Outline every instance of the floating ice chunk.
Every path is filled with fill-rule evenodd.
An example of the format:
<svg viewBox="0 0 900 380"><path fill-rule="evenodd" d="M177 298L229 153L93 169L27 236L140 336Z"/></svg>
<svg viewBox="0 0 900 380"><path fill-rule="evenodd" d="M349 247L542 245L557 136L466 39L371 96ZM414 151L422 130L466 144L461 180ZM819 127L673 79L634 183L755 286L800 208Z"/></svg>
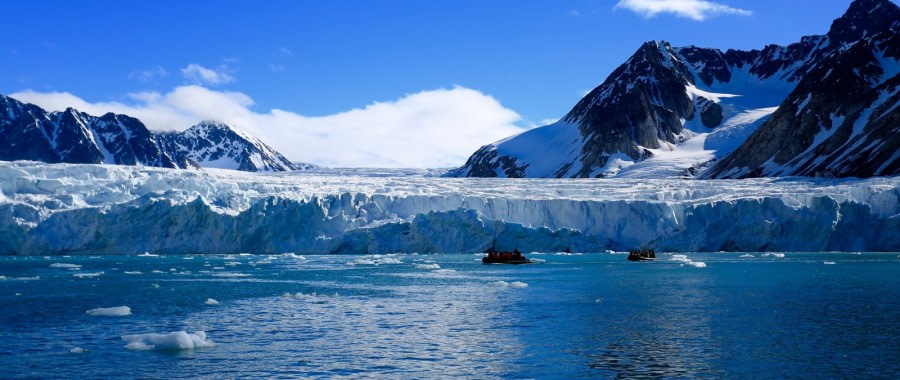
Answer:
<svg viewBox="0 0 900 380"><path fill-rule="evenodd" d="M125 274L132 275L139 275L143 273L140 271L124 271Z"/></svg>
<svg viewBox="0 0 900 380"><path fill-rule="evenodd" d="M98 277L104 274L106 272L100 271L102 272L82 273L74 273L73 276L80 278L87 278Z"/></svg>
<svg viewBox="0 0 900 380"><path fill-rule="evenodd" d="M137 255L137 256L142 257L158 257L160 256L156 254L152 254L148 252L145 252L145 253Z"/></svg>
<svg viewBox="0 0 900 380"><path fill-rule="evenodd" d="M161 286L158 284L154 283L150 285L154 288L158 288Z"/></svg>
<svg viewBox="0 0 900 380"><path fill-rule="evenodd" d="M72 349L69 351L72 353L85 353L88 351L85 349L80 347L76 347Z"/></svg>
<svg viewBox="0 0 900 380"><path fill-rule="evenodd" d="M285 253L281 256L288 258L300 260L306 260L306 258L304 256L298 255L294 253Z"/></svg>
<svg viewBox="0 0 900 380"><path fill-rule="evenodd" d="M743 254L738 257L743 258L752 258L755 256L751 254Z"/></svg>
<svg viewBox="0 0 900 380"><path fill-rule="evenodd" d="M219 301L216 300L211 298L208 298L205 302L206 305L219 305Z"/></svg>
<svg viewBox="0 0 900 380"><path fill-rule="evenodd" d="M213 347L215 343L208 339L204 331L198 331L194 333L188 333L184 331L179 331L170 333L160 334L152 333L148 334L126 335L121 336L122 340L127 342L125 348L132 350L189 350L199 348Z"/></svg>
<svg viewBox="0 0 900 380"><path fill-rule="evenodd" d="M529 260L531 260L534 263L544 263L547 261L543 259L533 258Z"/></svg>
<svg viewBox="0 0 900 380"><path fill-rule="evenodd" d="M41 276L23 277L8 277L0 275L0 280L17 280L24 281L39 280Z"/></svg>
<svg viewBox="0 0 900 380"><path fill-rule="evenodd" d="M375 261L371 260L363 259L355 259L354 261L346 263L349 265L377 265Z"/></svg>
<svg viewBox="0 0 900 380"><path fill-rule="evenodd" d="M687 263L692 261L686 257L686 255L678 254L673 254L669 261L673 261Z"/></svg>
<svg viewBox="0 0 900 380"><path fill-rule="evenodd" d="M245 273L227 272L224 272L220 273L215 273L211 276L220 277L232 278L245 277L249 277L253 275Z"/></svg>
<svg viewBox="0 0 900 380"><path fill-rule="evenodd" d="M828 265L834 265L837 263L833 261L824 261L823 264Z"/></svg>
<svg viewBox="0 0 900 380"><path fill-rule="evenodd" d="M379 264L401 264L403 263L400 259L389 257L385 258L377 259L376 263Z"/></svg>
<svg viewBox="0 0 900 380"><path fill-rule="evenodd" d="M79 269L83 266L78 264L62 263L54 263L49 266L52 268L74 268Z"/></svg>
<svg viewBox="0 0 900 380"><path fill-rule="evenodd" d="M165 272L158 270L152 270L151 273L160 274L165 273Z"/></svg>
<svg viewBox="0 0 900 380"><path fill-rule="evenodd" d="M445 274L455 273L456 271L457 270L449 269L440 269L436 270L433 270L432 273Z"/></svg>
<svg viewBox="0 0 900 380"><path fill-rule="evenodd" d="M517 281L508 282L504 281L500 280L502 281L497 281L489 283L489 285L496 286L496 287L513 288L524 288L528 286L528 284L523 282Z"/></svg>
<svg viewBox="0 0 900 380"><path fill-rule="evenodd" d="M705 263L703 262L696 262L692 261L684 264L692 266L698 268L703 268L707 267Z"/></svg>
<svg viewBox="0 0 900 380"><path fill-rule="evenodd" d="M763 257L769 257L784 258L786 254L782 253L766 253L761 256Z"/></svg>
<svg viewBox="0 0 900 380"><path fill-rule="evenodd" d="M130 307L126 306L120 306L116 307L89 309L85 313L91 316L128 316L132 314Z"/></svg>
<svg viewBox="0 0 900 380"><path fill-rule="evenodd" d="M440 269L440 266L437 264L418 264L414 266L418 269Z"/></svg>

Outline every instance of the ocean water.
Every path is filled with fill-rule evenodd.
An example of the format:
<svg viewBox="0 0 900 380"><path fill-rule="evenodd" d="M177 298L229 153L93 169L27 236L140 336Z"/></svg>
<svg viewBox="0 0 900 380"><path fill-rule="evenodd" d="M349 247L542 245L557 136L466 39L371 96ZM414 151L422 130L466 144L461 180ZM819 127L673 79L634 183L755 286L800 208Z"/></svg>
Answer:
<svg viewBox="0 0 900 380"><path fill-rule="evenodd" d="M622 254L531 254L539 262L528 266L482 265L477 255L283 256L240 255L222 256L2 257L0 264L0 378L219 378L223 377L538 378L630 378L643 376L669 378L899 378L900 370L900 257L895 253L785 253L783 257L721 253L690 253L680 256L662 254L657 262L629 263ZM179 332L203 334L174 336L121 338L132 335ZM177 350L178 343L199 348ZM96 308L129 307L103 311Z"/></svg>

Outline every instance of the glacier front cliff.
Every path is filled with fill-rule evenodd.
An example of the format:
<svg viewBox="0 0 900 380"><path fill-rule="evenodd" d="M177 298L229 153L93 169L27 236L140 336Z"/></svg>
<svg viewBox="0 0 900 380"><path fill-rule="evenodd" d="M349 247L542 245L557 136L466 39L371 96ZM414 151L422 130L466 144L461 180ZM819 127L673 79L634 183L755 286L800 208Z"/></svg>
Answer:
<svg viewBox="0 0 900 380"><path fill-rule="evenodd" d="M835 250L900 251L900 177L831 180L803 178L699 181L695 180L439 178L404 172L338 173L323 170L298 173L259 174L217 170L190 172L167 169L88 165L51 164L20 162L0 162L0 255L183 253L284 253L480 252L489 248L531 251L575 251L588 252L645 247L668 251L830 251Z"/></svg>

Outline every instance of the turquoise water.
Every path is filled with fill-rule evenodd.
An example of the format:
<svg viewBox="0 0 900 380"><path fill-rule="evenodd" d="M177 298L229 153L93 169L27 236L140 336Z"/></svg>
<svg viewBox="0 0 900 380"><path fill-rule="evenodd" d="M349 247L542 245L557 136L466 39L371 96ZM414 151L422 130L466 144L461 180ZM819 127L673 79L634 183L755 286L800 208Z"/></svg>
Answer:
<svg viewBox="0 0 900 380"><path fill-rule="evenodd" d="M476 255L315 256L299 257L242 255L228 256L0 257L0 378L150 377L155 378L238 377L337 377L429 378L440 377L487 378L665 377L768 378L900 377L900 259L897 254L814 253L745 258L726 253L694 254L676 262L670 254L653 263L628 263L623 254L531 255L543 261L529 266L482 265ZM215 346L188 350L135 350L126 348L122 335L183 331L204 331ZM87 309L130 306L131 316L91 316ZM205 304L210 297L219 305Z"/></svg>

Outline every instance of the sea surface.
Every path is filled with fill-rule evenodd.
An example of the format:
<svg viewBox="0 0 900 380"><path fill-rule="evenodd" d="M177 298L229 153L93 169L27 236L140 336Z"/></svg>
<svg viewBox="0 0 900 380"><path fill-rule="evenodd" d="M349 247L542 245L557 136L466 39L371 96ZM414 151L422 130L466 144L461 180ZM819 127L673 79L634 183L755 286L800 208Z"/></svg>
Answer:
<svg viewBox="0 0 900 380"><path fill-rule="evenodd" d="M252 377L505 378L900 378L900 258L897 253L787 253L778 255L718 253L661 254L656 262L627 263L624 254L528 254L538 263L520 266L481 264L479 254L353 256L246 255L0 257L0 378L248 378ZM180 331L194 334L198 348L177 349L185 343L165 334ZM131 315L105 316L93 309L127 306Z"/></svg>

